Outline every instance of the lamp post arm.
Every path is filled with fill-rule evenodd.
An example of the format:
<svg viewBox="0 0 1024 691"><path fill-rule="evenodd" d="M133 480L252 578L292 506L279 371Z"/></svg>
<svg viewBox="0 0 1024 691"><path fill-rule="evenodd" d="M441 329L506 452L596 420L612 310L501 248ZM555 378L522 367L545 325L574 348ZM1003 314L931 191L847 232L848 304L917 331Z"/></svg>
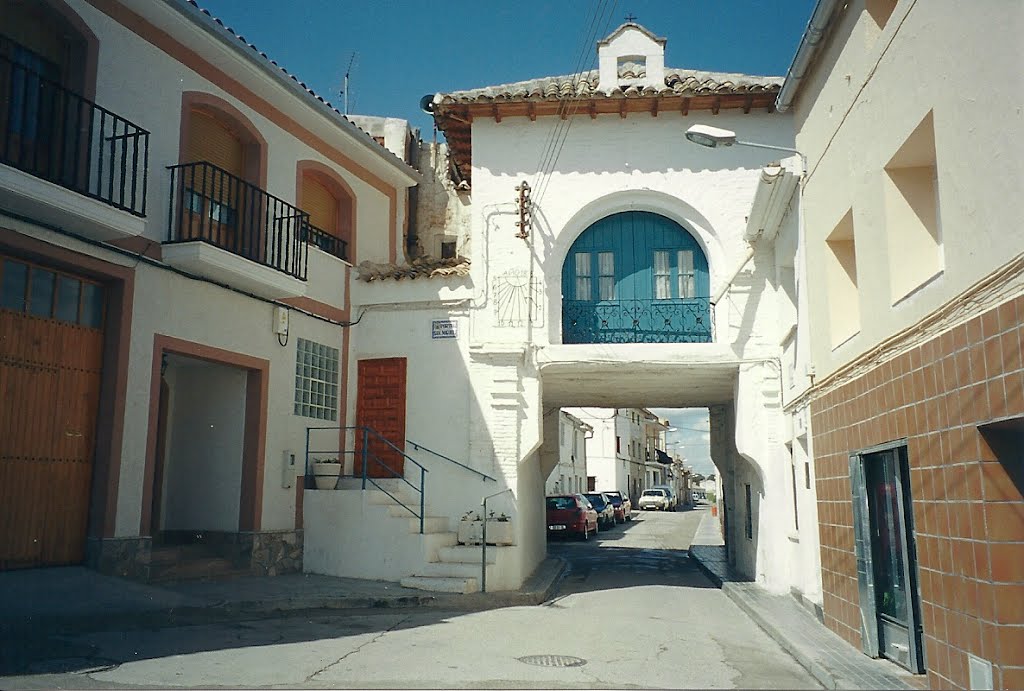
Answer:
<svg viewBox="0 0 1024 691"><path fill-rule="evenodd" d="M806 158L803 153L793 148L740 140L735 140L734 144L745 146L791 153L799 156L802 164L802 175L806 175L807 169L807 163Z"/></svg>

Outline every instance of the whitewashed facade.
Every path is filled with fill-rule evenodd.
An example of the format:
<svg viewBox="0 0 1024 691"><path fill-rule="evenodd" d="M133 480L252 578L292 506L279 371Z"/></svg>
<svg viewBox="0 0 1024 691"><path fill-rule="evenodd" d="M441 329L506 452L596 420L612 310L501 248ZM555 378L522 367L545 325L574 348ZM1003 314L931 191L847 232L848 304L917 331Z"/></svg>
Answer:
<svg viewBox="0 0 1024 691"><path fill-rule="evenodd" d="M3 105L6 149L0 171L0 259L6 280L2 313L5 334L46 330L45 343L97 333L103 344L94 364L69 366L72 348L53 367L95 372L80 406L87 418L71 419L78 397L44 398L51 389L36 382L17 393L25 409L47 409L72 438L84 440L82 463L91 463L91 490L55 499L77 511L60 530L35 541L44 546L70 535L66 551L31 546L16 532L2 535L2 566L85 563L104 571L146 578L157 568L156 547L185 541L230 561L233 569L270 574L302 569L302 491L307 426L337 423L344 410L327 389L313 391L314 376L303 371L303 344L317 349L323 380L335 386L348 346L350 260L342 257L342 232L347 233L348 259L394 259L400 247L416 172L212 18L187 2L47 0L13 4L5 18L15 46L0 65L13 84L38 87L42 79L53 80L46 97L58 100L69 119L52 121L31 92L15 92ZM34 311L37 290L54 271L69 290L80 284L101 297L99 322L88 324L58 303L53 314ZM309 244L307 172L344 198L350 213L317 244ZM56 27L71 59L63 62L44 37ZM46 440L24 438L28 456L46 456ZM13 439L15 422L5 417L0 438ZM26 376L46 378L46 368L29 364ZM49 168L30 154L51 153ZM41 281L23 282L25 270Z"/></svg>
<svg viewBox="0 0 1024 691"><path fill-rule="evenodd" d="M446 490L429 495L430 515L452 521L479 504L482 497L506 489L511 491L492 500L513 517L517 544L500 548L502 587L516 587L545 556L542 498L557 459L557 427L544 422L564 408L710 407L713 459L725 474L724 511L728 518L730 550L737 567L777 593L794 587L812 596L819 591L815 567L790 570L777 555L792 552L791 467L787 444L796 433L781 409L786 372L780 363L783 351L793 345L796 213L788 213L790 197L758 211L755 204L766 166L778 162L779 154L737 147L713 151L689 143L682 134L691 124L710 121L742 133L743 138L792 147L792 121L770 109L781 80L663 69L664 43L637 25L626 24L598 45L604 71L435 96L433 114L448 140L454 172L449 194L467 204L470 238L459 269L409 281L384 271L352 285L353 314L366 313L354 335L349 377L360 360L406 357L408 368L407 437L496 479L493 483L453 464L431 464L429 482ZM683 232L707 263L701 338L680 326L670 338L638 336L631 342L586 342L564 318L571 311L566 291L587 283L564 283L577 240L609 218L630 212ZM557 126L565 137L556 160L545 168L545 144ZM570 103L535 97L553 83L580 97ZM430 564L452 560L457 545L427 549ZM432 339L433 321L452 320L454 339ZM531 188L532 208L527 218L516 200L525 181ZM745 534L745 486L751 487L751 533ZM754 215L773 230L748 229L747 218ZM595 264L592 283L596 291L605 264ZM796 158L785 161L791 179L799 175ZM633 494L631 487L616 476L616 489ZM778 227L791 244L774 242ZM814 532L811 516L800 527ZM591 454L588 463L596 469L601 461ZM418 575L441 572L432 565Z"/></svg>
<svg viewBox="0 0 1024 691"><path fill-rule="evenodd" d="M593 428L587 423L565 411L558 411L558 445L558 460L547 479L545 486L546 495L573 493L582 493L587 491L588 475L590 471L589 456L590 438Z"/></svg>

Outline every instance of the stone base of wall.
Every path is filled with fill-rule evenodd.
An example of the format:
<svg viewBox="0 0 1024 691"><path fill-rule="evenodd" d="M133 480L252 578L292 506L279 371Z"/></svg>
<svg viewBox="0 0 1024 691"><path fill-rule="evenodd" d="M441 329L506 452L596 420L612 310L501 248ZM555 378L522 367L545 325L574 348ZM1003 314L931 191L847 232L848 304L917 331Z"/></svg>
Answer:
<svg viewBox="0 0 1024 691"><path fill-rule="evenodd" d="M131 537L127 538L87 538L85 566L104 574L141 580L148 580L152 543L152 537Z"/></svg>
<svg viewBox="0 0 1024 691"><path fill-rule="evenodd" d="M233 547L235 551L231 558L237 562L247 563L253 575L270 576L301 572L303 567L303 553L304 543L302 530L284 530L280 531L246 532L234 534L236 541Z"/></svg>
<svg viewBox="0 0 1024 691"><path fill-rule="evenodd" d="M226 532L203 532L202 542L215 546L220 554L231 561L236 569L249 570L252 575L269 576L301 572L303 565L303 530L298 530L230 533ZM149 580L153 541L151 537L131 537L127 538L91 538L87 541L85 566L104 574L144 581ZM167 534L163 540L172 544L187 544L190 540L176 540L176 534Z"/></svg>

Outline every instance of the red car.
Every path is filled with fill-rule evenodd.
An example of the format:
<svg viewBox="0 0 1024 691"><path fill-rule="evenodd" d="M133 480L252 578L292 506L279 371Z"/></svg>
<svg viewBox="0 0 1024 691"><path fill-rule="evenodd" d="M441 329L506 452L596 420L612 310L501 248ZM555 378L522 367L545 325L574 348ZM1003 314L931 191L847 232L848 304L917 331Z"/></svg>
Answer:
<svg viewBox="0 0 1024 691"><path fill-rule="evenodd" d="M546 509L547 531L548 535L567 535L571 533L579 535L583 540L588 540L590 533L598 533L598 520L597 513L588 501L581 494L570 494L568 495L555 495L546 497Z"/></svg>
<svg viewBox="0 0 1024 691"><path fill-rule="evenodd" d="M617 523L624 523L632 520L632 507L630 499L618 491L606 491L603 493L608 496L612 503L614 509L615 517Z"/></svg>

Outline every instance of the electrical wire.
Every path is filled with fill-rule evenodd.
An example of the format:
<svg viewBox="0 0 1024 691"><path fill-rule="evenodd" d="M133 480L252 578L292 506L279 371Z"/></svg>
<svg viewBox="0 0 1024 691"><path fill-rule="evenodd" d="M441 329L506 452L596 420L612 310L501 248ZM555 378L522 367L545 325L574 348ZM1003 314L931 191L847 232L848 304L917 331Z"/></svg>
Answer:
<svg viewBox="0 0 1024 691"><path fill-rule="evenodd" d="M61 226L29 217L0 206L0 213L15 220L37 226L58 234L71 238L88 245L110 251L135 260L135 267L142 263L170 272L195 281L207 283L270 305L279 306L327 323L345 328L358 324L367 311L364 307L356 321L344 322L322 316L308 310L276 300L266 298L202 276L196 275L147 256L141 252L135 252L93 239L68 230ZM147 245L147 249L152 245Z"/></svg>
<svg viewBox="0 0 1024 691"><path fill-rule="evenodd" d="M574 98L570 100L571 111L564 120L559 121L564 124L561 134L561 138L557 143L557 147L552 158L546 178L541 182L537 195L538 203L544 196L549 186L553 172L572 126L575 116L578 112L582 97L578 88L579 80L574 83ZM616 9L618 0L613 0L607 15L604 20L603 24L606 30L613 14Z"/></svg>
<svg viewBox="0 0 1024 691"><path fill-rule="evenodd" d="M599 0L591 16L590 26L581 34L580 41L575 52L576 57L570 75L574 80L578 80L585 53L590 42L590 36L595 33L598 18L601 12L601 6L608 0ZM561 117L566 106L566 101L559 101L558 116L554 125L548 133L536 169L531 187L537 187L550 158L550 154L554 149L554 143L559 126L562 121ZM573 81L574 93L577 89L578 81Z"/></svg>
<svg viewBox="0 0 1024 691"><path fill-rule="evenodd" d="M534 176L533 195L536 204L540 202L549 185L555 167L582 99L579 85L584 76L582 69L588 47L596 41L598 33L603 27L606 31L609 22L617 6L618 0L612 0L606 11L604 7L606 0L601 0L594 12L590 27L586 35L571 78L572 93L571 97L560 101L558 115L549 137L550 148L546 147L545 154Z"/></svg>

